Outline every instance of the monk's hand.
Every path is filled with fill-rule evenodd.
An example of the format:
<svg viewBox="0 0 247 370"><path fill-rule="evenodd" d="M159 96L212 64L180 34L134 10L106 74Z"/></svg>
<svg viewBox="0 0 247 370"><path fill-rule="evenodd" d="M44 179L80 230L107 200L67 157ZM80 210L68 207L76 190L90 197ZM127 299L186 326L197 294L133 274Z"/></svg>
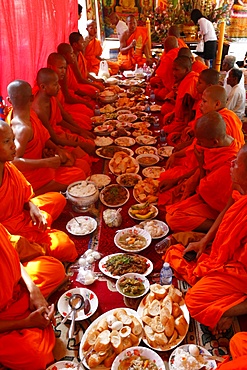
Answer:
<svg viewBox="0 0 247 370"><path fill-rule="evenodd" d="M134 39L130 45L131 45L131 48L134 48L136 45L136 40Z"/></svg>
<svg viewBox="0 0 247 370"><path fill-rule="evenodd" d="M169 114L165 117L164 121L164 125L169 125L173 120L175 116L175 113L173 112Z"/></svg>
<svg viewBox="0 0 247 370"><path fill-rule="evenodd" d="M198 151L198 150L195 145L194 149L194 153L197 159L198 163L200 167L203 167L204 161L204 152L202 151Z"/></svg>
<svg viewBox="0 0 247 370"><path fill-rule="evenodd" d="M57 155L53 156L55 157L46 158L46 165L48 168L52 168L56 169L60 167L61 163L60 157Z"/></svg>
<svg viewBox="0 0 247 370"><path fill-rule="evenodd" d="M42 307L47 307L48 309L48 304L46 300L39 289L35 284L30 290L30 302L29 306L31 311L37 310L38 309ZM49 311L47 309L47 315Z"/></svg>
<svg viewBox="0 0 247 370"><path fill-rule="evenodd" d="M40 210L35 204L30 201L29 202L30 212L30 216L33 222L34 227L35 226L38 225L38 229L39 228L43 231L45 231L47 227L47 222L44 216Z"/></svg>
<svg viewBox="0 0 247 370"><path fill-rule="evenodd" d="M168 159L166 163L166 169L169 169L173 167L176 157L177 156L173 153Z"/></svg>
<svg viewBox="0 0 247 370"><path fill-rule="evenodd" d="M94 133L85 129L81 128L80 131L80 135L87 139L91 139L94 140L96 136L95 135Z"/></svg>
<svg viewBox="0 0 247 370"><path fill-rule="evenodd" d="M40 308L30 313L30 315L26 318L24 320L26 325L24 326L27 328L35 328L44 329L48 326L49 326L51 322L50 313L49 308L47 311L47 307L40 307Z"/></svg>
<svg viewBox="0 0 247 370"><path fill-rule="evenodd" d="M197 253L196 258L197 259L199 258L205 249L207 245L203 240L202 238L201 240L197 242L193 242L189 243L187 247L184 251L183 255L188 252L191 251L195 251Z"/></svg>
<svg viewBox="0 0 247 370"><path fill-rule="evenodd" d="M59 147L57 147L56 152L56 153L58 156L60 160L60 164L66 163L66 162L68 158L66 154L66 150L63 149Z"/></svg>
<svg viewBox="0 0 247 370"><path fill-rule="evenodd" d="M159 185L159 192L161 193L166 191L177 185L177 179L167 179L169 180L165 179L167 180L162 180Z"/></svg>

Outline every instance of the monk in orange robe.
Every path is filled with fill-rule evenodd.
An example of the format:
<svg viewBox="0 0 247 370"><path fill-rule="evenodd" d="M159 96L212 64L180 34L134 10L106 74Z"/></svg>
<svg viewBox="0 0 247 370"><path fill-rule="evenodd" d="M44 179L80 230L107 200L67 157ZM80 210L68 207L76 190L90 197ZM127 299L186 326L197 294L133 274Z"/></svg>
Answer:
<svg viewBox="0 0 247 370"><path fill-rule="evenodd" d="M177 94L174 110L172 112L165 115L163 121L164 125L163 128L165 132L169 134L175 132L180 132L186 127L188 123L192 118L192 108L196 99L197 101L199 98L196 87L199 75L196 73L191 71L191 61L188 57L182 56L176 58L173 63L173 74L175 81L178 85Z"/></svg>
<svg viewBox="0 0 247 370"><path fill-rule="evenodd" d="M247 276L246 268L247 258L246 229L247 211L247 146L245 145L239 152L236 159L232 162L231 175L233 185L233 189L239 189L233 191L232 196L227 205L205 236L198 242L190 243L186 249L181 244L175 245L169 248L163 258L170 263L177 277L186 281L193 286L186 294L186 304L192 317L199 322L207 326L215 333L221 332L228 329L231 325L234 316L242 315L247 313L247 296L246 292ZM189 251L196 251L196 260L188 262L183 258L184 254ZM212 247L209 246L213 240Z"/></svg>
<svg viewBox="0 0 247 370"><path fill-rule="evenodd" d="M196 60L191 51L188 47L184 47L179 49L178 56L186 56L190 58L192 63L192 71L196 72L196 73L200 74L203 70L208 69L208 66L207 66L202 62L198 60Z"/></svg>
<svg viewBox="0 0 247 370"><path fill-rule="evenodd" d="M217 369L224 370L244 370L246 369L247 357L247 333L245 332L239 332L232 337L230 341L230 350L232 357L232 361L226 362L223 363L218 366Z"/></svg>
<svg viewBox="0 0 247 370"><path fill-rule="evenodd" d="M76 161L72 155L54 144L50 139L50 135L46 128L44 127L34 111L31 109L32 97L33 99L31 86L25 81L21 80L15 80L7 87L10 104L12 104L12 108L9 113L7 122L11 125L15 137L16 151L16 156L13 162L18 169L23 173L27 180L31 183L36 195L42 194L49 191L66 191L68 185L76 181L85 179L90 173L90 167L85 160L83 166L84 170L77 167L65 167L69 159L69 165ZM42 158L46 149L55 154L48 158Z"/></svg>
<svg viewBox="0 0 247 370"><path fill-rule="evenodd" d="M148 42L147 27L137 27L137 22L134 15L130 15L126 17L126 22L128 29L120 37L120 52L118 56L118 62L121 70L129 70L134 69L136 64L140 67L145 63L150 64L152 63L151 55L151 51L149 47ZM144 59L143 54L146 54Z"/></svg>
<svg viewBox="0 0 247 370"><path fill-rule="evenodd" d="M33 198L33 191L31 186L15 166L7 161L12 161L15 157L16 153L16 149L12 130L8 124L2 121L0 124L0 150L1 154L0 163L1 193L0 191L1 212L0 221L12 235L21 235L31 242L36 242L41 245L46 249L46 254L54 257L62 261L74 261L77 256L77 253L74 244L65 233L50 228L52 221L56 219L61 213L66 204L65 198L59 193L52 192Z"/></svg>
<svg viewBox="0 0 247 370"><path fill-rule="evenodd" d="M9 240L9 235L4 227L0 223L0 244L1 254L0 265L1 273L0 296L0 364L6 368L24 370L38 370L45 369L49 364L53 362L53 356L52 351L55 344L55 337L51 322L55 322L54 317L54 305L49 306L45 299L57 286L61 284L65 276L65 272L62 264L57 260L51 257L40 257L26 264L25 269L20 263L18 255ZM35 271L35 284L28 274L30 270L32 275Z"/></svg>
<svg viewBox="0 0 247 370"><path fill-rule="evenodd" d="M150 79L151 86L154 88L154 92L157 99L164 100L169 92L171 92L175 82L172 70L173 62L177 57L179 49L178 48L178 43L176 37L170 36L165 39L164 45L165 50L160 59L160 63L155 72L155 76ZM173 107L174 107L175 102L174 100Z"/></svg>
<svg viewBox="0 0 247 370"><path fill-rule="evenodd" d="M90 104L77 95L73 91L69 89L66 75L67 65L65 58L61 55L57 53L53 53L48 56L47 62L47 67L53 70L58 76L61 89L59 91L57 97L63 109L63 118L70 122L72 120L78 124L81 128L86 129L91 128L91 121L90 117L94 115ZM90 107L89 109L88 104Z"/></svg>
<svg viewBox="0 0 247 370"><path fill-rule="evenodd" d="M42 68L37 75L37 84L39 89L34 99L32 107L40 119L51 135L51 139L55 144L74 148L78 147L84 151L90 154L93 154L95 149L94 142L91 138L91 133L82 129L78 129L77 125L73 125L63 119L61 112L61 108L56 98L59 88L58 77L53 70L46 68ZM83 133L83 135L78 135L78 131Z"/></svg>
<svg viewBox="0 0 247 370"><path fill-rule="evenodd" d="M87 68L89 73L92 72L98 75L100 64L102 51L103 51L100 40L96 39L97 31L96 22L93 20L88 20L87 23L87 27L88 35L85 39L85 52L84 54L87 61ZM108 60L107 61L109 69L111 75L113 75L117 74L119 70L119 66L118 63Z"/></svg>
<svg viewBox="0 0 247 370"><path fill-rule="evenodd" d="M96 79L94 76L89 74L87 68L87 62L83 54L84 50L84 39L82 35L78 32L72 32L69 37L69 41L74 53L76 57L76 63L72 64L72 68L75 75L78 83L82 83L85 84L81 86L81 90L84 86L86 92L90 89L92 96L95 96L95 87L99 92L104 90L103 80Z"/></svg>
<svg viewBox="0 0 247 370"><path fill-rule="evenodd" d="M231 161L235 158L238 151L238 146L233 138L226 134L226 126L221 116L216 112L210 112L197 120L195 132L197 143L194 149L198 162L198 166L188 174L183 176L179 179L170 180L170 187L173 183L170 193L170 206L166 206L166 220L170 227L174 232L195 230L196 231L207 231L218 215L224 208L231 193L231 184L230 171ZM166 182L161 182L160 189L168 190L168 186ZM159 203L163 202L162 194L161 192Z"/></svg>
<svg viewBox="0 0 247 370"><path fill-rule="evenodd" d="M181 48L188 48L187 44L183 41L184 40L180 38L180 31L178 26L174 25L170 27L168 31L168 36L175 36L177 38L178 42L178 47Z"/></svg>

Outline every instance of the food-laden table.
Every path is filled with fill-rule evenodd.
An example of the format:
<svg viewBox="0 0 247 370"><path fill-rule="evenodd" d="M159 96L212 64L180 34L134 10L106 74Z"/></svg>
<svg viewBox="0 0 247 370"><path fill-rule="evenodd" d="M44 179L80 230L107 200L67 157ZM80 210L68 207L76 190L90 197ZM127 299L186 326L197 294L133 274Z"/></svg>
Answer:
<svg viewBox="0 0 247 370"><path fill-rule="evenodd" d="M92 268L97 278L93 284L84 286L77 280L79 267L78 261L76 263L67 266L67 271L70 279L68 285L57 292L52 297L53 301L57 301L62 294L69 290L79 287L84 287L89 289L98 297L98 306L94 314L82 321L76 321L76 327L75 338L71 339L67 337L69 322L60 325L62 319L61 310L57 314L57 324L55 331L57 338L57 342L55 350L55 358L57 361L64 358L67 359L79 358L79 351L80 343L83 338L83 333L97 317L111 310L121 307L129 307L136 309L141 300L131 299L126 300L116 289L116 280L103 272L99 267L100 261L93 263ZM138 224L143 219L137 220L129 216L129 208L138 202L137 194L133 195L133 187L128 187L129 199L121 206L122 224L118 228L107 226L103 219L103 213L108 207L99 199L87 213L76 213L69 201L61 217L54 223L54 227L66 230L66 226L71 217L71 212L75 216L88 215L96 219L97 223L97 228L93 233L83 236L77 236L71 235L80 256L84 254L90 248L99 252L102 258L111 255L122 252L114 243L114 237L118 229L122 229L132 227ZM210 335L206 329L202 328L192 320L185 341L187 343L207 344L207 348L216 354L222 354L227 353L228 340L215 347L210 340ZM135 112L142 112L144 106L149 109L146 104L145 90L142 90L140 95L135 94L131 94L131 86L127 86L128 95L124 95L125 91L119 93L123 105L118 107L116 103L110 105L114 108L108 117L112 120L117 118L116 108L131 109L132 116ZM150 284L159 282L159 275L162 264L161 255L157 254L155 250L155 244L161 239L153 239L149 247L138 253L152 262L153 268L148 277ZM97 159L93 164L92 169L92 174L106 174L111 180L111 184L116 184L116 177L109 168L113 169L109 164L110 160L97 149L98 154ZM147 128L152 132L148 134L159 139L153 144L153 148L162 147L159 138L157 123L152 117L159 116L159 108L157 105L155 111L146 116L142 115L152 124ZM178 282L174 279L173 283L185 292L188 288L186 283ZM162 357L166 365L171 351L158 352ZM159 209L155 219L165 221L165 214ZM134 153L135 158L137 149L143 146L135 144L129 147ZM166 159L165 157L160 157L160 162L156 165L164 167ZM203 335L204 330L206 330L208 336L206 341L201 339ZM142 172L144 168L140 166L138 173L144 178ZM97 122L95 132L99 132L98 128L102 125ZM145 122L145 119L141 120L137 118L133 122ZM232 336L233 332L228 334L228 339ZM104 104L101 109L103 115L104 109ZM219 352L219 345L223 349ZM113 132L112 127L108 131ZM94 121L100 119L96 117ZM106 129L105 134L109 134ZM128 107L129 103L132 107ZM216 339L214 343L218 343Z"/></svg>

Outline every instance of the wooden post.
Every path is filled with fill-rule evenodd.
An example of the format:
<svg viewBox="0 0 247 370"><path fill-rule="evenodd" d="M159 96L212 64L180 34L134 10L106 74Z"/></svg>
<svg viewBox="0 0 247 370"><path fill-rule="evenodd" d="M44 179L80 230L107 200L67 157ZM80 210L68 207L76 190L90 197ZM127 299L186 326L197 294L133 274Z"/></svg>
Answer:
<svg viewBox="0 0 247 370"><path fill-rule="evenodd" d="M225 22L226 21L222 20L219 27L220 33L219 31L219 36L217 52L216 57L215 69L219 72L220 70L222 54L224 40L225 26Z"/></svg>
<svg viewBox="0 0 247 370"><path fill-rule="evenodd" d="M147 18L146 23L147 32L148 36L148 40L149 52L151 56L151 33L150 22L149 18Z"/></svg>

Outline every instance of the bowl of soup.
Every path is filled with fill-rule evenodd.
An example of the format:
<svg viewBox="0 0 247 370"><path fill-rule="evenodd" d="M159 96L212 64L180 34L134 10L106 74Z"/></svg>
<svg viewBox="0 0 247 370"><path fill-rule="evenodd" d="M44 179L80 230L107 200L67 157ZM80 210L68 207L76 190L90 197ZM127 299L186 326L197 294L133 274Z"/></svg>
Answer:
<svg viewBox="0 0 247 370"><path fill-rule="evenodd" d="M128 228L120 230L118 230L114 238L114 242L117 247L122 250L128 252L133 252L131 253L139 252L145 249L151 244L151 239L152 241L151 235L145 230L135 227L131 227L133 228Z"/></svg>
<svg viewBox="0 0 247 370"><path fill-rule="evenodd" d="M159 161L159 156L154 154L150 154L144 153L146 154L141 154L136 157L136 159L141 166L143 167L147 167L152 166L158 163Z"/></svg>

